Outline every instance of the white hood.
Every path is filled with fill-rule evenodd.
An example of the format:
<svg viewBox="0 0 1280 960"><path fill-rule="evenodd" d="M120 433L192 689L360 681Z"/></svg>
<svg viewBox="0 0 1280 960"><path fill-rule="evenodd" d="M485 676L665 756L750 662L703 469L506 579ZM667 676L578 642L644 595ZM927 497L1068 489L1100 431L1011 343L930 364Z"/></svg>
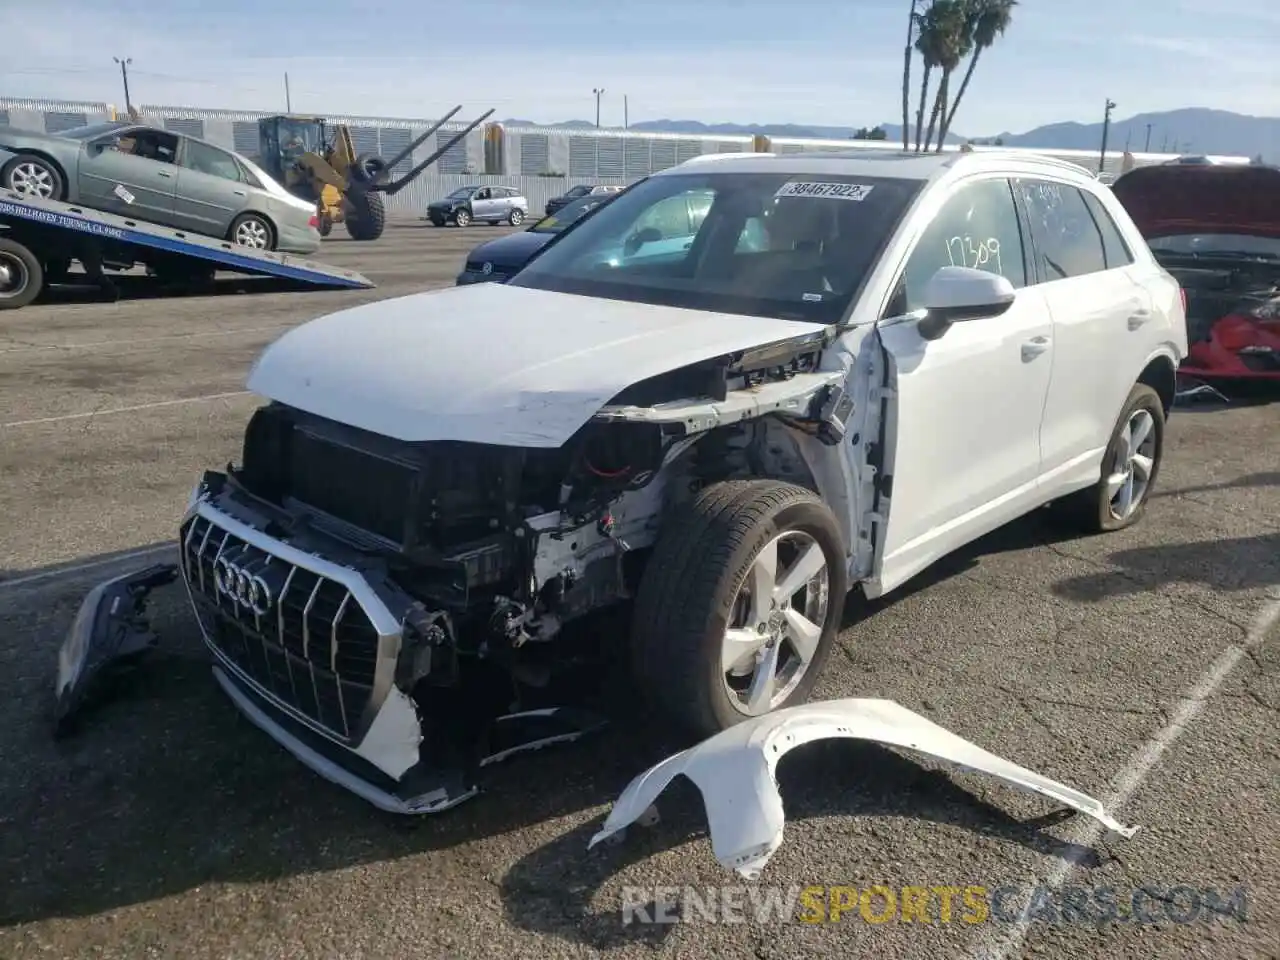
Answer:
<svg viewBox="0 0 1280 960"><path fill-rule="evenodd" d="M290 331L268 347L251 370L247 385L252 392L322 417L404 441L459 440L528 447L558 447L624 388L659 374L725 354L818 332L812 323L702 312L569 295L493 283L451 288L368 304L322 317Z"/></svg>

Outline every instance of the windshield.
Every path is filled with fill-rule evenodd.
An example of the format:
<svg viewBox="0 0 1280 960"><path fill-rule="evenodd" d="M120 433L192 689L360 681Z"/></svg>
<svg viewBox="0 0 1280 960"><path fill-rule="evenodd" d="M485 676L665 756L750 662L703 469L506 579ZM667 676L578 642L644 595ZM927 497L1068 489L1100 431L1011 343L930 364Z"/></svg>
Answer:
<svg viewBox="0 0 1280 960"><path fill-rule="evenodd" d="M582 197L590 193L592 187L588 185L578 185L569 189L563 196L567 198L577 198Z"/></svg>
<svg viewBox="0 0 1280 960"><path fill-rule="evenodd" d="M286 162L297 160L307 153L324 154L323 127L321 122L299 118L280 118L278 126L278 134L281 153Z"/></svg>
<svg viewBox="0 0 1280 960"><path fill-rule="evenodd" d="M69 129L59 132L57 136L65 138L80 140L89 140L121 131L128 125L120 122L103 122Z"/></svg>
<svg viewBox="0 0 1280 960"><path fill-rule="evenodd" d="M446 199L465 199L470 197L477 188L475 187L464 187L458 189L447 195Z"/></svg>
<svg viewBox="0 0 1280 960"><path fill-rule="evenodd" d="M828 323L840 321L920 185L918 181L831 175L802 176L786 173L699 172L655 176L612 198L604 208L549 245L510 281L510 285L658 305Z"/></svg>
<svg viewBox="0 0 1280 960"><path fill-rule="evenodd" d="M1154 255L1198 257L1258 257L1270 259L1280 259L1280 239L1244 234L1181 234L1161 237L1150 242L1150 247Z"/></svg>
<svg viewBox="0 0 1280 960"><path fill-rule="evenodd" d="M555 213L540 220L530 228L530 232L541 233L558 233L590 212L611 200L613 196L607 195L580 197L567 204Z"/></svg>

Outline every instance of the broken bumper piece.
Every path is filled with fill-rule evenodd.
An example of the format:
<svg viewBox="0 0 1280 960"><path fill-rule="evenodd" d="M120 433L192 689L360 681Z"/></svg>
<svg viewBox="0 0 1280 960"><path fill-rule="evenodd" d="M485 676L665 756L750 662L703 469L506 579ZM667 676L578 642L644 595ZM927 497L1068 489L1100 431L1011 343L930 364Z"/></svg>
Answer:
<svg viewBox="0 0 1280 960"><path fill-rule="evenodd" d="M653 820L655 800L677 774L686 776L700 789L706 809L714 854L720 863L749 879L756 878L783 840L784 813L774 774L779 759L797 746L820 739L843 738L873 741L926 754L969 770L990 774L1024 790L1049 797L1093 818L1127 839L1137 830L1115 821L1095 799L988 752L894 702L880 699L848 699L819 702L778 711L737 725L638 774L621 794L600 831L590 841L589 848L618 834L635 821Z"/></svg>
<svg viewBox="0 0 1280 960"><path fill-rule="evenodd" d="M93 588L85 598L59 651L55 697L55 733L62 736L69 731L95 682L108 669L134 660L154 648L157 639L150 629L146 616L146 602L151 591L176 580L178 569L174 564L160 564L110 579Z"/></svg>
<svg viewBox="0 0 1280 960"><path fill-rule="evenodd" d="M476 742L475 761L454 766L436 766L420 761L395 780L377 767L377 758L352 753L295 721L233 679L220 666L214 666L215 679L238 709L253 723L313 772L358 796L379 809L393 814L412 816L444 812L480 794L479 773L484 768L518 754L573 741L604 726L604 720L595 714L568 708L554 708L499 716L489 725L485 739ZM394 745L382 735L398 730L416 741L421 738L416 711L408 698L397 692L380 711L379 719L389 718L385 731L370 730L371 737L387 746Z"/></svg>

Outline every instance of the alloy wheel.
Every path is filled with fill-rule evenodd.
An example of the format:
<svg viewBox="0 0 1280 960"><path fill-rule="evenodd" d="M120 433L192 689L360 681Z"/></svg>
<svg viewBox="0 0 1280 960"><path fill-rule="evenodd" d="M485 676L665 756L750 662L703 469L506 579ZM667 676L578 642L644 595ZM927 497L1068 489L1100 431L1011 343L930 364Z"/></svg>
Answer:
<svg viewBox="0 0 1280 960"><path fill-rule="evenodd" d="M46 167L34 162L27 161L17 164L11 171L9 177L10 188L18 193L45 199L53 199L55 191L55 183L52 173Z"/></svg>
<svg viewBox="0 0 1280 960"><path fill-rule="evenodd" d="M1133 411L1120 433L1119 444L1114 464L1108 476L1106 488L1111 516L1117 520L1126 520L1141 506L1147 494L1154 465L1156 438L1154 418L1148 410L1140 408Z"/></svg>
<svg viewBox="0 0 1280 960"><path fill-rule="evenodd" d="M793 529L774 538L759 552L748 571L732 605L732 615L722 643L721 666L725 691L737 711L753 716L763 715L783 703L805 676L817 652L825 624L830 614L830 577L823 548L809 533Z"/></svg>
<svg viewBox="0 0 1280 960"><path fill-rule="evenodd" d="M265 224L255 219L248 219L237 225L235 233L235 243L256 249L267 249L269 245L269 233Z"/></svg>

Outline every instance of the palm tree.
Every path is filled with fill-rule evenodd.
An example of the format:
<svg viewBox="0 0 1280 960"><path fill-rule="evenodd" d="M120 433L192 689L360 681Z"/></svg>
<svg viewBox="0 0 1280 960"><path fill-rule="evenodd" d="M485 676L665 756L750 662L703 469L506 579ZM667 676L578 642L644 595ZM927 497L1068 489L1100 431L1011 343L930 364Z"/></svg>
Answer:
<svg viewBox="0 0 1280 960"><path fill-rule="evenodd" d="M972 51L964 77L954 100L943 118L940 141L944 140L951 127L957 109L966 92L982 53L993 46L995 41L1005 33L1011 23L1013 9L1019 0L969 0L968 23Z"/></svg>
<svg viewBox="0 0 1280 960"><path fill-rule="evenodd" d="M921 152L923 142L924 110L929 90L932 71L937 64L936 49L936 33L934 17L934 9L941 0L935 0L925 12L914 14L916 29L915 49L920 53L924 69L922 78L915 125L915 152Z"/></svg>
<svg viewBox="0 0 1280 960"><path fill-rule="evenodd" d="M902 135L904 152L910 150L910 83L911 63L913 51L913 41L916 25L917 9L919 0L912 0L909 18L907 39L904 51L904 67L902 83Z"/></svg>
<svg viewBox="0 0 1280 960"><path fill-rule="evenodd" d="M942 74L925 140L926 151L933 143L933 134L936 128L939 133L936 151L941 152L945 136L942 122L947 111L950 78L969 51L972 42L969 29L969 12L971 0L936 0L930 12L934 13L932 27L933 37L932 46L937 66Z"/></svg>

